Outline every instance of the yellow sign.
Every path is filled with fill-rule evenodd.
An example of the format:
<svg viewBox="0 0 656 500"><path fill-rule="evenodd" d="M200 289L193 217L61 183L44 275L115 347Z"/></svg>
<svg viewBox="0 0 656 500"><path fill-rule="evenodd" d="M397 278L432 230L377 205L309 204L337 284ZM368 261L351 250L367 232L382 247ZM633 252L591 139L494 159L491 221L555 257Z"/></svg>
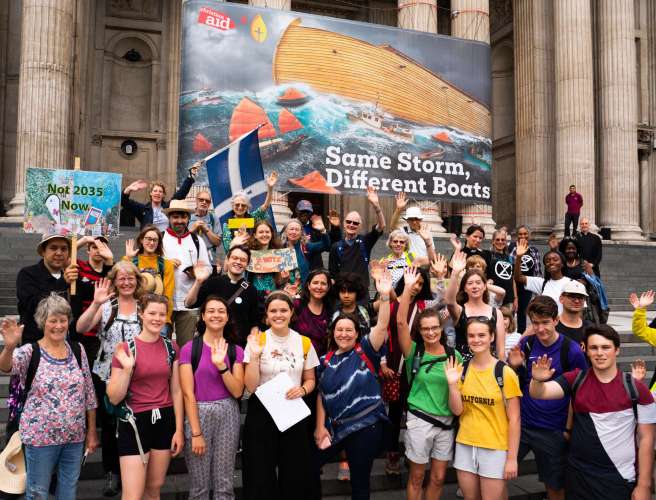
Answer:
<svg viewBox="0 0 656 500"><path fill-rule="evenodd" d="M266 39L268 34L266 25L263 20L259 13L253 20L251 24L250 31L252 37L255 41L259 43L263 43Z"/></svg>

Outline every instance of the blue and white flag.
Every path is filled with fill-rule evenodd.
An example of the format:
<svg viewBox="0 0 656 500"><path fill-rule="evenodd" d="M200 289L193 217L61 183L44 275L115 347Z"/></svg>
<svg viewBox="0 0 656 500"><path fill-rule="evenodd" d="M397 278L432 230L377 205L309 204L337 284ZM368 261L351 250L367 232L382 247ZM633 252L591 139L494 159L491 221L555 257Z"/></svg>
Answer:
<svg viewBox="0 0 656 500"><path fill-rule="evenodd" d="M258 129L254 129L240 137L230 144L205 158L210 191L214 205L215 214L220 220L222 224L229 219L232 211L231 199L235 193L244 192L249 199L253 208L257 208L263 204L266 197L267 191L259 148ZM269 219L273 223L273 214L270 207L268 213Z"/></svg>

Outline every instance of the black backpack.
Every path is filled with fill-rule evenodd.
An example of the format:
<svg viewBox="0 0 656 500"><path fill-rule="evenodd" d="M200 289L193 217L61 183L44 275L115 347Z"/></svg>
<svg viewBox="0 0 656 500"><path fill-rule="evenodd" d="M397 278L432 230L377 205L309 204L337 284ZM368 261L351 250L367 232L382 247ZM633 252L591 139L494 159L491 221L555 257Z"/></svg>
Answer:
<svg viewBox="0 0 656 500"><path fill-rule="evenodd" d="M507 401L503 390L504 386L504 381L503 370L506 365L506 363L500 360L497 360L494 369L494 377L501 391L502 398L504 402L504 406L506 406ZM463 363L463 368L461 376L461 382L464 383L470 360L468 360Z"/></svg>

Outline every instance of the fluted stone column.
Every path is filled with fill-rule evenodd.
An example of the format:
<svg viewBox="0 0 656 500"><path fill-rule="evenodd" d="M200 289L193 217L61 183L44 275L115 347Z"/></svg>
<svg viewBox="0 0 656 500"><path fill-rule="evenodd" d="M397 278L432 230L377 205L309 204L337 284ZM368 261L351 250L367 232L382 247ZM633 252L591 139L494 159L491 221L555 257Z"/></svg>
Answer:
<svg viewBox="0 0 656 500"><path fill-rule="evenodd" d="M529 224L534 234L545 236L551 232L555 223L554 143L554 52L552 22L553 18L553 0L513 0L513 25L515 68L515 107L516 185L516 204L517 224Z"/></svg>
<svg viewBox="0 0 656 500"><path fill-rule="evenodd" d="M288 196L276 190L274 193L272 203L272 209L277 229L280 230L285 226L291 217L292 213L288 206ZM282 10L291 10L291 0L249 0L249 5L256 7L263 7Z"/></svg>
<svg viewBox="0 0 656 500"><path fill-rule="evenodd" d="M566 211L565 199L570 185L574 184L585 202L581 213L595 223L595 173L594 128L593 67L592 38L592 24L590 0L554 0L555 78L556 172L555 213L557 218L554 230L562 232L564 226L564 215Z"/></svg>
<svg viewBox="0 0 656 500"><path fill-rule="evenodd" d="M637 99L634 0L598 0L599 81L600 143L601 148L600 183L602 200L600 221L602 226L610 228L613 240L642 240L642 231L640 227L640 181L636 139L637 135Z"/></svg>
<svg viewBox="0 0 656 500"><path fill-rule="evenodd" d="M451 0L452 21L451 26L451 34L456 37L490 43L489 0ZM455 212L461 215L463 230L471 224L480 224L485 230L487 239L491 237L496 224L492 217L492 204L468 204L455 206Z"/></svg>
<svg viewBox="0 0 656 500"><path fill-rule="evenodd" d="M15 195L10 204L9 216L23 216L25 196L25 174L28 167L62 169L71 167L70 134L70 117L74 54L73 49L75 0L22 0L22 29L18 111Z"/></svg>
<svg viewBox="0 0 656 500"><path fill-rule="evenodd" d="M398 0L398 27L408 29L433 33L437 33L437 0ZM447 237L446 229L442 226L441 209L441 204L426 200L422 200L415 203L421 208L424 218L424 222L428 227L433 237Z"/></svg>

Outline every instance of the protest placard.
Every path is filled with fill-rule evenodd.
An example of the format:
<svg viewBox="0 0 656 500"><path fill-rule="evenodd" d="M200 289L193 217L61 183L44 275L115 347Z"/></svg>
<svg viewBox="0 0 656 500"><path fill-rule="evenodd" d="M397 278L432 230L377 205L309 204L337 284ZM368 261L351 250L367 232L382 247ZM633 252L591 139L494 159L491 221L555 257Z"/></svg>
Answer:
<svg viewBox="0 0 656 500"><path fill-rule="evenodd" d="M298 267L296 255L293 249L288 248L276 249L257 251L251 251L251 259L247 271L254 273L269 273L285 271L290 271Z"/></svg>
<svg viewBox="0 0 656 500"><path fill-rule="evenodd" d="M23 226L24 232L31 233L73 235L94 235L114 236L118 235L122 175L114 173L73 170L59 170L35 168L28 168L26 176L26 190L25 216Z"/></svg>

